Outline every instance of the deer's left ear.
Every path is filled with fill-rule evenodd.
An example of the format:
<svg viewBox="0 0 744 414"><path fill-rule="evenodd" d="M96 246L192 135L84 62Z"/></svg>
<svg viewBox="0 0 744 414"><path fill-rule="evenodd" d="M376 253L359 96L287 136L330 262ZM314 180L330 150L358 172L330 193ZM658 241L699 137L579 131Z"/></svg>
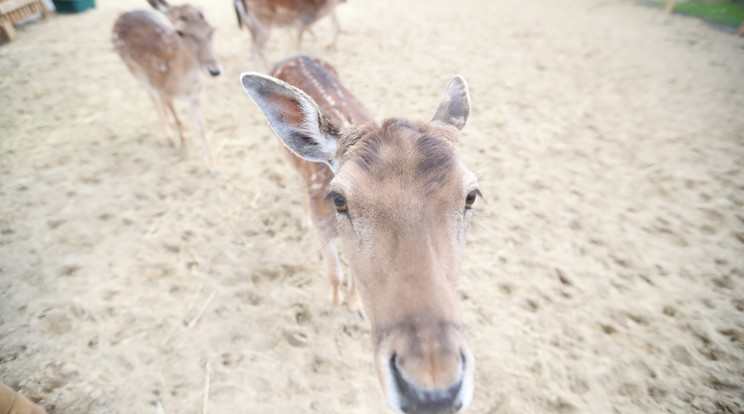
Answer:
<svg viewBox="0 0 744 414"><path fill-rule="evenodd" d="M166 13L169 6L168 3L164 0L147 0L150 5L154 8L164 13Z"/></svg>
<svg viewBox="0 0 744 414"><path fill-rule="evenodd" d="M331 117L323 114L313 99L299 89L273 77L253 72L241 73L241 82L245 90L256 103L265 116L271 127L286 147L299 157L310 161L327 163L334 173L338 170L337 149L337 142L339 135L339 126Z"/></svg>
<svg viewBox="0 0 744 414"><path fill-rule="evenodd" d="M467 84L463 78L458 75L451 80L446 89L445 94L436 111L431 122L438 122L453 126L460 130L464 128L470 112L470 99Z"/></svg>

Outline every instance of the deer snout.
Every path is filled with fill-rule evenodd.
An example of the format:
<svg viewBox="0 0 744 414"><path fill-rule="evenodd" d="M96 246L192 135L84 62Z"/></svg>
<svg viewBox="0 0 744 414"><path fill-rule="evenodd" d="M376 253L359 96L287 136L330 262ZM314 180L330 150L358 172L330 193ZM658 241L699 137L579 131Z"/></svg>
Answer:
<svg viewBox="0 0 744 414"><path fill-rule="evenodd" d="M466 403L459 397L463 385L465 360L462 356L457 376L451 381L450 385L437 388L431 388L423 386L415 380L409 377L395 353L390 360L390 368L398 394L398 403L400 411L407 414L451 414L459 412Z"/></svg>
<svg viewBox="0 0 744 414"><path fill-rule="evenodd" d="M387 358L385 366L380 367L390 407L397 411L408 414L452 414L464 411L472 400L474 363L471 353L460 333L456 328L439 325L438 329L409 330L406 334L391 338L386 350Z"/></svg>
<svg viewBox="0 0 744 414"><path fill-rule="evenodd" d="M201 60L201 66L210 76L215 77L221 74L223 70L222 66L219 63L214 57L210 56Z"/></svg>
<svg viewBox="0 0 744 414"><path fill-rule="evenodd" d="M206 69L209 75L213 77L215 77L221 74L223 69L220 65L215 65L217 66L207 66Z"/></svg>

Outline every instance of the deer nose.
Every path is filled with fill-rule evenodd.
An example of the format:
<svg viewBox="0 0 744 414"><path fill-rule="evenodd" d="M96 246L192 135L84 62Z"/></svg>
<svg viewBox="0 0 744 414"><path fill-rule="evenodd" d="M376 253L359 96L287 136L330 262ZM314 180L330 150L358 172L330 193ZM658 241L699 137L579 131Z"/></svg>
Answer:
<svg viewBox="0 0 744 414"><path fill-rule="evenodd" d="M461 367L459 377L450 385L444 388L438 389L425 389L409 380L402 368L398 363L397 355L393 354L390 361L390 366L398 391L400 410L407 414L453 414L459 411L463 407L463 402L459 397L462 386L465 360L461 354Z"/></svg>
<svg viewBox="0 0 744 414"><path fill-rule="evenodd" d="M213 68L208 69L209 74L214 77L215 77L221 74L222 71L221 68L218 67L217 69L211 69Z"/></svg>

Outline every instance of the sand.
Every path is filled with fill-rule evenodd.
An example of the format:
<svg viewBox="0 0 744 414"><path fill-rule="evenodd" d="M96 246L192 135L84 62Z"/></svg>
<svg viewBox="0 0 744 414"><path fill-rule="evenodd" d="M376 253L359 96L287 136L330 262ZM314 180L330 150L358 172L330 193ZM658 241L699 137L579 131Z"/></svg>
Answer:
<svg viewBox="0 0 744 414"><path fill-rule="evenodd" d="M479 175L486 202L479 203L462 270L459 300L470 345L477 360L475 397L469 413L744 413L744 41L699 21L616 0L375 0L350 0L338 9L343 31L336 51L325 50L331 38L329 21L318 23L302 50L335 64L346 85L381 119L390 116L429 119L449 79L459 72L469 81L474 109L463 135L461 158ZM249 34L238 30L230 1L204 2L206 17L218 27L214 46L226 72L209 81L202 99L209 139L223 178L209 175L186 104L178 105L191 146L187 152L167 146L148 97L114 52L108 36L119 12L148 6L143 0L99 1L97 8L79 15L57 15L19 28L18 39L0 49L0 380L56 413L388 413L373 367L368 323L329 303L329 287L314 234L302 228L301 183L285 160L278 143L237 80L241 71L262 69L251 60ZM296 54L292 32L275 29L266 52L272 62Z"/></svg>

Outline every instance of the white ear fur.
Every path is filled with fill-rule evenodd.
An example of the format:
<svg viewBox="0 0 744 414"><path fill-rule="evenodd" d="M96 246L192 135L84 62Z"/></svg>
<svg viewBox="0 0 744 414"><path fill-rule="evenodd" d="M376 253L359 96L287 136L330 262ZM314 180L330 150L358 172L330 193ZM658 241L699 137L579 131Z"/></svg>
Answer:
<svg viewBox="0 0 744 414"><path fill-rule="evenodd" d="M431 122L438 122L453 126L461 130L464 128L469 116L471 103L467 84L462 76L456 75L449 83L446 89L445 94L436 111Z"/></svg>
<svg viewBox="0 0 744 414"><path fill-rule="evenodd" d="M253 72L246 72L241 74L241 83L248 94L258 106L268 121L270 126L286 147L299 157L310 161L327 163L334 173L338 170L338 163L336 159L337 137L326 134L321 131L320 116L320 110L314 100L301 90L273 77Z"/></svg>

